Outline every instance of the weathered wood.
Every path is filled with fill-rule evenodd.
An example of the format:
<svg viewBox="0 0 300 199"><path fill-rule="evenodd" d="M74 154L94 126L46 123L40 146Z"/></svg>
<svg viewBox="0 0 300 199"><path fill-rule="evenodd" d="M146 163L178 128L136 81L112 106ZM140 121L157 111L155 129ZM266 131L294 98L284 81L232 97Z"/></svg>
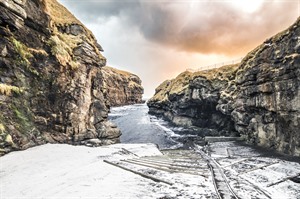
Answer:
<svg viewBox="0 0 300 199"><path fill-rule="evenodd" d="M267 187L273 186L280 183L285 181L296 177L300 175L300 173L297 174L292 176L290 176L286 177L276 182L268 184Z"/></svg>
<svg viewBox="0 0 300 199"><path fill-rule="evenodd" d="M182 167L192 169L207 169L207 164L206 164L202 166L195 164L194 165L190 164L189 165L187 164L182 164L171 162L166 162L158 160L154 160L153 158L153 160L143 159L130 159L130 160L142 162L151 163L159 165L165 165L173 167Z"/></svg>
<svg viewBox="0 0 300 199"><path fill-rule="evenodd" d="M161 182L169 185L173 185L173 183L171 182L166 181L162 179L157 178L143 173L136 171L133 170L117 164L107 160L103 160L104 162L120 168L133 173L141 176L145 178L150 179L156 182Z"/></svg>
<svg viewBox="0 0 300 199"><path fill-rule="evenodd" d="M250 172L260 169L273 165L278 163L279 162L276 162L266 165L254 168L246 171L238 174L239 175L240 175Z"/></svg>
<svg viewBox="0 0 300 199"><path fill-rule="evenodd" d="M240 137L218 137L210 136L206 136L205 139L205 141L210 142L222 142L235 141L239 141L243 139Z"/></svg>
<svg viewBox="0 0 300 199"><path fill-rule="evenodd" d="M138 162L127 160L122 160L122 161L138 165L147 167L156 169L164 171L171 173L177 172L178 173L184 173L194 175L199 175L205 177L207 177L207 175L202 173L196 172L186 171L182 169L171 169L166 166L158 166L151 164L144 163L140 162Z"/></svg>
<svg viewBox="0 0 300 199"><path fill-rule="evenodd" d="M220 166L223 168L228 167L233 165L244 161L250 159L248 158L244 158L240 160L239 160L224 166Z"/></svg>

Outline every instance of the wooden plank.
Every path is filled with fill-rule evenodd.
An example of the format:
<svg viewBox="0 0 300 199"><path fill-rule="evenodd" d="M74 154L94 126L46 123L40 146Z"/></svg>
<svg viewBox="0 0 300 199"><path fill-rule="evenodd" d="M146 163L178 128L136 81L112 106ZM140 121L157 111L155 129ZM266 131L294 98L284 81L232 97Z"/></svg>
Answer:
<svg viewBox="0 0 300 199"><path fill-rule="evenodd" d="M207 175L199 172L192 172L186 171L182 169L171 169L166 166L158 166L144 163L131 161L129 160L122 160L122 161L138 165L147 167L152 168L159 170L164 171L171 173L184 173L194 175L199 175L205 177L207 177Z"/></svg>
<svg viewBox="0 0 300 199"><path fill-rule="evenodd" d="M238 174L239 175L240 175L250 172L264 168L278 163L279 162L276 162L266 165L254 168L243 172Z"/></svg>
<svg viewBox="0 0 300 199"><path fill-rule="evenodd" d="M150 179L156 182L161 182L172 186L174 184L171 182L169 182L162 179L151 176L140 172L136 171L133 170L117 164L107 160L103 160L104 162L120 168L124 170L128 171L141 176L145 178Z"/></svg>
<svg viewBox="0 0 300 199"><path fill-rule="evenodd" d="M273 186L277 184L281 183L285 181L296 177L300 175L300 173L297 174L292 176L290 176L286 177L276 182L268 184L267 187Z"/></svg>
<svg viewBox="0 0 300 199"><path fill-rule="evenodd" d="M185 168L195 170L203 169L207 169L207 164L206 166L192 165L187 165L179 164L169 163L153 160L137 159L127 159L129 160L141 162L143 162L156 165L160 166L160 165L164 166L168 166L170 168L177 168L179 167L181 169Z"/></svg>

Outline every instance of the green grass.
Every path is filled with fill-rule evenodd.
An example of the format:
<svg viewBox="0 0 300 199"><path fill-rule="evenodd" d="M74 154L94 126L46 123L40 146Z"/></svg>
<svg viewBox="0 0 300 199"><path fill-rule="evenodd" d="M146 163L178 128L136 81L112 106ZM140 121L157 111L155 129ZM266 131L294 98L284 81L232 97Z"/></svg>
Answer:
<svg viewBox="0 0 300 199"><path fill-rule="evenodd" d="M4 124L0 123L0 135L4 133L6 129L5 128Z"/></svg>
<svg viewBox="0 0 300 199"><path fill-rule="evenodd" d="M62 66L66 66L64 67L70 66L70 68L74 70L78 68L79 67L79 63L74 60L73 55L73 48L78 45L77 44L78 41L74 39L69 39L69 41L71 43L66 42L67 40L66 41L67 36L62 37L63 34L57 34L59 35L55 35L51 36L47 44L50 46L52 55L54 55Z"/></svg>
<svg viewBox="0 0 300 199"><path fill-rule="evenodd" d="M26 112L20 108L21 109L17 108L19 107L13 106L11 107L15 116L17 124L16 126L20 132L26 133L31 129L32 125L32 123L31 123L29 114L26 114Z"/></svg>
<svg viewBox="0 0 300 199"><path fill-rule="evenodd" d="M5 96L9 96L13 93L18 94L20 94L24 91L22 89L18 87L5 84L1 83L0 84L0 94L7 95Z"/></svg>
<svg viewBox="0 0 300 199"><path fill-rule="evenodd" d="M82 41L85 36L84 41L88 42L94 49L96 53L101 59L105 59L98 49L95 44L95 37L92 32L88 29L71 13L63 6L55 0L43 0L45 10L49 15L51 19L50 26L52 27L53 35L59 37L60 40L66 44L66 50L72 58L72 49L78 45L78 41ZM78 25L84 28L86 34L77 36L66 34L61 34L57 29L57 27L65 27L70 25L74 25L74 24ZM76 63L76 60L72 59L65 55L61 56L61 57L55 54L60 62L65 66L67 65L66 63L70 61L69 66L74 69L80 65ZM53 52L62 51L60 52L66 53L59 47L60 49L53 50Z"/></svg>
<svg viewBox="0 0 300 199"><path fill-rule="evenodd" d="M33 56L28 47L19 41L12 37L11 40L15 48L16 54L17 52L16 60L16 64L23 67L28 71L37 76L39 76L39 74L35 69L31 67L31 64L29 60L31 58L33 58Z"/></svg>

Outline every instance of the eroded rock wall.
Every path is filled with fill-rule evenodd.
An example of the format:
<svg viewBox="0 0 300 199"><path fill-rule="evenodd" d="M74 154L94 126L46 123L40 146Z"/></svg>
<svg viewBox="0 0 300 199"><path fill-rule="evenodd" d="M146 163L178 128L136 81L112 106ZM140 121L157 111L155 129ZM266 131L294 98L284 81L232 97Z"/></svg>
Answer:
<svg viewBox="0 0 300 199"><path fill-rule="evenodd" d="M124 71L116 69L111 67L106 66L102 68L103 82L103 92L109 106L116 106L127 105L131 104L142 103L142 97L144 89L141 85L141 81L139 77L137 75Z"/></svg>
<svg viewBox="0 0 300 199"><path fill-rule="evenodd" d="M102 49L90 31L62 6L55 0L0 0L0 107L1 111L0 118L0 150L1 154L14 150L24 149L36 145L46 143L62 143L95 145L110 144L119 141L120 131L107 120L108 109L106 105L102 90L103 85L101 69L106 63L106 59L99 53Z"/></svg>
<svg viewBox="0 0 300 199"><path fill-rule="evenodd" d="M225 91L230 96L225 105L230 106L232 110L231 115L236 129L248 142L275 149L284 153L300 156L300 18L293 25L286 30L265 41L265 42L247 55L243 60L237 72L233 86L238 89L232 93Z"/></svg>
<svg viewBox="0 0 300 199"><path fill-rule="evenodd" d="M154 96L148 101L149 111L152 114L157 114L165 116L175 124L188 127L192 127L198 130L200 135L235 135L234 126L232 121L230 115L225 115L216 108L221 95L221 89L227 87L229 83L233 78L238 65L228 65L217 69L206 71L192 72L186 71L182 73L174 79L165 81L157 88Z"/></svg>

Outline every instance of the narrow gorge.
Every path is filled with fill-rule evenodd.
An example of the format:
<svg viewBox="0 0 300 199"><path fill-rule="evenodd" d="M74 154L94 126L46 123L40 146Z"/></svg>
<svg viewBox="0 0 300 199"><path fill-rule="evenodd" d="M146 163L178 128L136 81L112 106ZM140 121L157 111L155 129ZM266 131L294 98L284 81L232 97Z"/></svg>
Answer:
<svg viewBox="0 0 300 199"><path fill-rule="evenodd" d="M300 156L300 79L300 17L298 20L287 29L268 39L244 57L240 64L223 66L221 68L196 72L183 72L174 79L165 81L156 89L155 94L148 102L150 113L162 115L177 125L196 127L200 136L211 135L218 135L222 136L235 135L239 135L249 143L262 146L276 150L282 153Z"/></svg>
<svg viewBox="0 0 300 199"><path fill-rule="evenodd" d="M299 15L300 1L270 1L266 0L220 1L169 0L163 1L139 0L120 1L112 0L0 0L0 199L26 198L39 199L51 198L94 199L233 199L300 199L300 19ZM240 63L231 62L220 67L184 70L197 65L222 62L244 55ZM296 22L287 29L271 37L277 31L297 18ZM144 99L151 95L157 85L154 96L145 103ZM176 78L164 81L175 74L179 74Z"/></svg>

